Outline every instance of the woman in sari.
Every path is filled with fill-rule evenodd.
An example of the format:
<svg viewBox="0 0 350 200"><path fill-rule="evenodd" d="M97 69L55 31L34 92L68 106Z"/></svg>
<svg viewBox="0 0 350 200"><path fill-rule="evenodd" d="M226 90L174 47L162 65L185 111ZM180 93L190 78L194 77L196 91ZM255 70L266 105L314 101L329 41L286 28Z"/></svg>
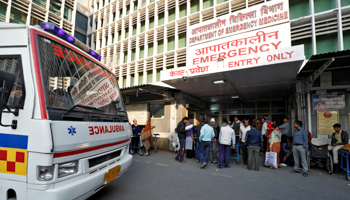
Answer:
<svg viewBox="0 0 350 200"><path fill-rule="evenodd" d="M273 152L277 153L277 167L273 167L271 166L270 168L278 169L279 166L280 168L280 159L279 155L281 150L281 131L276 124L272 124L270 130L271 128L271 132L272 131L269 137L269 147L271 152Z"/></svg>
<svg viewBox="0 0 350 200"><path fill-rule="evenodd" d="M195 158L195 152L193 143L195 142L194 137L194 129L192 128L188 130L187 129L186 136L186 142L185 146L186 152L186 158L193 159ZM185 125L188 126L192 124L189 122Z"/></svg>
<svg viewBox="0 0 350 200"><path fill-rule="evenodd" d="M151 126L150 121L146 121L146 125L144 129L143 129L141 133L139 133L141 136L142 144L144 148L145 152L144 156L149 156L150 154L149 155L149 150L151 146L152 134L151 130Z"/></svg>
<svg viewBox="0 0 350 200"><path fill-rule="evenodd" d="M270 136L273 130L272 131L271 126L275 124L274 122L269 122L267 125L268 132L267 133L267 147L266 145L267 149L266 151L269 152L270 150L270 146L269 139L270 141Z"/></svg>

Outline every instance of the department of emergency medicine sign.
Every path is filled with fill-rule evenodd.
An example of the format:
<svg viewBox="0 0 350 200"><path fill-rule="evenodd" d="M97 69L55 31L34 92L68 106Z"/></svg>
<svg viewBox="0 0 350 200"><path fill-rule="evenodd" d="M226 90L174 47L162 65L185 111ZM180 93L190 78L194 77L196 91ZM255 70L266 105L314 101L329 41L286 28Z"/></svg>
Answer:
<svg viewBox="0 0 350 200"><path fill-rule="evenodd" d="M196 45L201 43L223 38L231 35L240 34L246 32L280 24L282 23L289 22L289 5L288 0L274 0L267 2L263 3L225 15L194 25L189 27L187 33L187 43L189 46Z"/></svg>
<svg viewBox="0 0 350 200"><path fill-rule="evenodd" d="M345 93L340 92L338 93L317 94L313 94L312 97L313 106L313 110L332 110L345 109Z"/></svg>

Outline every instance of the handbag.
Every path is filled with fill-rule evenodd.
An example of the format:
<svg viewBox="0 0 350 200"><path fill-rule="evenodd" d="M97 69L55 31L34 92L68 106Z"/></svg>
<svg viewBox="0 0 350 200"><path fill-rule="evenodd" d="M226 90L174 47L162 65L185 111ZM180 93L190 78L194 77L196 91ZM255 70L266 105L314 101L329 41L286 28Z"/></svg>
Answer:
<svg viewBox="0 0 350 200"><path fill-rule="evenodd" d="M342 150L349 151L350 151L350 144L345 144L342 148Z"/></svg>
<svg viewBox="0 0 350 200"><path fill-rule="evenodd" d="M266 152L265 165L268 166L277 167L277 153L273 152Z"/></svg>

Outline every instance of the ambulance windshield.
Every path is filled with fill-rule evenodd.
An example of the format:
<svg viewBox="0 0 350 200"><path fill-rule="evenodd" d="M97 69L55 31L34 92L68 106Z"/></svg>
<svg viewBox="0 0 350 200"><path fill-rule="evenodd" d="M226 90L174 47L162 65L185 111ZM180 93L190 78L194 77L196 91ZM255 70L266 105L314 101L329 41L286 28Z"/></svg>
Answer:
<svg viewBox="0 0 350 200"><path fill-rule="evenodd" d="M125 108L120 93L115 76L96 62L94 62L75 51L55 41L40 36L38 37L39 51L44 88L44 92L48 109L50 115L50 110L59 110L79 112L86 112L99 114L118 115L122 115L126 116Z"/></svg>

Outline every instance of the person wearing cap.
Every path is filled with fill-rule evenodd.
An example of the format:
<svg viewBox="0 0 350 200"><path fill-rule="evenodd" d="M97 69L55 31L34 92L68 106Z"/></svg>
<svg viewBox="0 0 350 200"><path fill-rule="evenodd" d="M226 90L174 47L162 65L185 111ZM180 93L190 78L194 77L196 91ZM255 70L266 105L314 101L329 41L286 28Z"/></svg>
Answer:
<svg viewBox="0 0 350 200"><path fill-rule="evenodd" d="M204 124L200 131L200 135L199 140L201 144L201 148L202 152L200 155L201 155L201 159L202 163L201 168L205 168L207 165L208 161L208 157L209 149L211 145L211 142L214 137L215 136L213 127L209 126L207 120L204 120Z"/></svg>
<svg viewBox="0 0 350 200"><path fill-rule="evenodd" d="M186 129L186 125L189 119L186 117L185 117L178 123L177 127L177 131L180 142L180 148L177 155L176 154L175 160L179 161L181 163L185 163L187 162L183 160L184 150L185 152L186 135L187 130Z"/></svg>
<svg viewBox="0 0 350 200"><path fill-rule="evenodd" d="M228 168L229 166L229 162L231 151L231 145L233 150L234 148L235 150L235 134L233 129L227 124L227 120L225 119L223 119L223 123L220 130L219 136L219 140L218 140L220 144L219 147L219 163L217 167L220 168L224 168L222 167Z"/></svg>
<svg viewBox="0 0 350 200"><path fill-rule="evenodd" d="M200 124L196 126L196 138L195 140L196 144L195 142L196 148L196 162L199 163L200 161L200 154L202 153L201 150L201 145L199 141L200 133L201 129L204 125L205 124L204 121L205 121L204 118L202 119Z"/></svg>
<svg viewBox="0 0 350 200"><path fill-rule="evenodd" d="M219 136L220 128L215 122L215 120L216 119L212 118L210 120L210 126L213 127L215 136L214 137L211 143L210 149L211 163L216 164L218 163L217 150L218 145L218 141L217 141Z"/></svg>

